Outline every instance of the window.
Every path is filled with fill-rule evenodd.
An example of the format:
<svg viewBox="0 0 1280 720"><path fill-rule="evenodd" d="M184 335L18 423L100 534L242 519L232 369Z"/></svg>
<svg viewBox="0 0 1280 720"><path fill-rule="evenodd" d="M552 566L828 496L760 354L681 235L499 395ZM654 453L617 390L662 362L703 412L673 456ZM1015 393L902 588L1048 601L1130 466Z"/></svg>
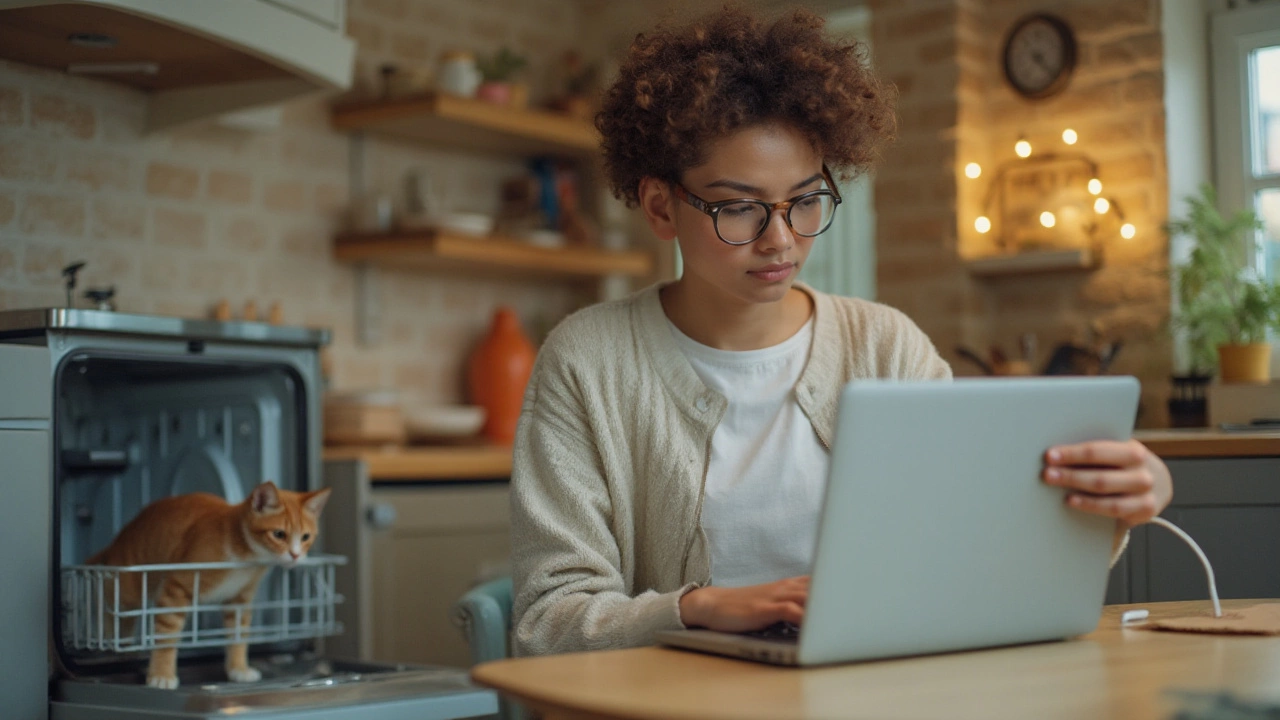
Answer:
<svg viewBox="0 0 1280 720"><path fill-rule="evenodd" d="M1255 244L1257 268L1280 282L1280 2L1260 2L1214 17L1212 42L1215 113L1215 141L1217 182L1223 211L1251 207L1260 217L1265 225Z"/></svg>

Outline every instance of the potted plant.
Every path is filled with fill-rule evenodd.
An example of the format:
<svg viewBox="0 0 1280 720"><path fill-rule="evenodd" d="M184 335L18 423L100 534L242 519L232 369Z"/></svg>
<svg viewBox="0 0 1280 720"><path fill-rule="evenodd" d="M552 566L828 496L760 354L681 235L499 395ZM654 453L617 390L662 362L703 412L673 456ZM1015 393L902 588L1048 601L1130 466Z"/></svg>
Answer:
<svg viewBox="0 0 1280 720"><path fill-rule="evenodd" d="M1194 245L1187 261L1173 270L1179 306L1173 319L1175 327L1185 330L1193 373L1208 374L1217 364L1222 382L1264 382L1269 379L1270 347L1267 337L1268 330L1280 330L1280 284L1270 282L1256 272L1249 261L1252 235L1263 227L1256 214L1245 209L1226 219L1218 212L1216 194L1211 186L1203 185L1199 196L1188 197L1189 211L1185 218L1171 219L1166 228L1171 237L1186 235L1193 239Z"/></svg>
<svg viewBox="0 0 1280 720"><path fill-rule="evenodd" d="M483 81L476 93L476 97L496 104L522 106L527 104L527 91L522 92L515 87L511 81L514 75L526 66L527 59L504 46L494 54L480 59L477 64L482 76Z"/></svg>

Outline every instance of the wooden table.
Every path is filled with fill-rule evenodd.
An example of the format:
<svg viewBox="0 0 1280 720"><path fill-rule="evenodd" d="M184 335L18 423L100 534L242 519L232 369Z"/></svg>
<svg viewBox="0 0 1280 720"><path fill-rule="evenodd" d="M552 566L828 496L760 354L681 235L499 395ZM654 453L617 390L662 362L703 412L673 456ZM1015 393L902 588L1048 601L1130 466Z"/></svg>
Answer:
<svg viewBox="0 0 1280 720"><path fill-rule="evenodd" d="M657 647L505 660L476 666L472 679L503 692L557 720L585 718L743 719L780 720L787 718L1167 718L1185 702L1175 691L1215 692L1229 690L1240 699L1280 702L1280 637L1226 636L1159 632L1119 627L1120 612L1142 606L1158 618L1210 611L1210 603L1197 601L1107 607L1096 631L1076 640L980 651L799 670ZM1239 607L1260 601L1224 601L1224 608Z"/></svg>

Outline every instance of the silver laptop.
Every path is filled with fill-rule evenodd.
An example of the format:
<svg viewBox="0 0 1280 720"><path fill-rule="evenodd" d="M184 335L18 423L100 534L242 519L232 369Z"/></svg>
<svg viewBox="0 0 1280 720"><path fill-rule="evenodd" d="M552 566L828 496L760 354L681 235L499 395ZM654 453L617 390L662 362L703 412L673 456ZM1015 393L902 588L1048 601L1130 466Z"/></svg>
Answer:
<svg viewBox="0 0 1280 720"><path fill-rule="evenodd" d="M662 644L778 664L803 666L923 654L1060 639L1093 631L1099 619L1107 581L1115 521L1066 508L1063 489L1045 485L1040 478L1045 450L1054 445L1101 439L1128 440L1135 420L1139 386L1133 377L966 379L949 382L854 381L842 393L804 623L791 637L765 637L700 630L661 632Z"/></svg>

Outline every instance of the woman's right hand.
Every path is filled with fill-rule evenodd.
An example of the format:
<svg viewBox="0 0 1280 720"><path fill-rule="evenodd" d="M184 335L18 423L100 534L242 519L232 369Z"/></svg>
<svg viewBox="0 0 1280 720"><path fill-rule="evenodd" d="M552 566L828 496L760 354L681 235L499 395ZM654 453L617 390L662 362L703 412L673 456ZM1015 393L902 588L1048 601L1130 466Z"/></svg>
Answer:
<svg viewBox="0 0 1280 720"><path fill-rule="evenodd" d="M800 624L803 618L809 585L809 576L800 576L765 584L735 588L709 586L692 590L681 598L679 604L681 620L686 627L698 627L727 632L745 632L761 629L780 621Z"/></svg>

